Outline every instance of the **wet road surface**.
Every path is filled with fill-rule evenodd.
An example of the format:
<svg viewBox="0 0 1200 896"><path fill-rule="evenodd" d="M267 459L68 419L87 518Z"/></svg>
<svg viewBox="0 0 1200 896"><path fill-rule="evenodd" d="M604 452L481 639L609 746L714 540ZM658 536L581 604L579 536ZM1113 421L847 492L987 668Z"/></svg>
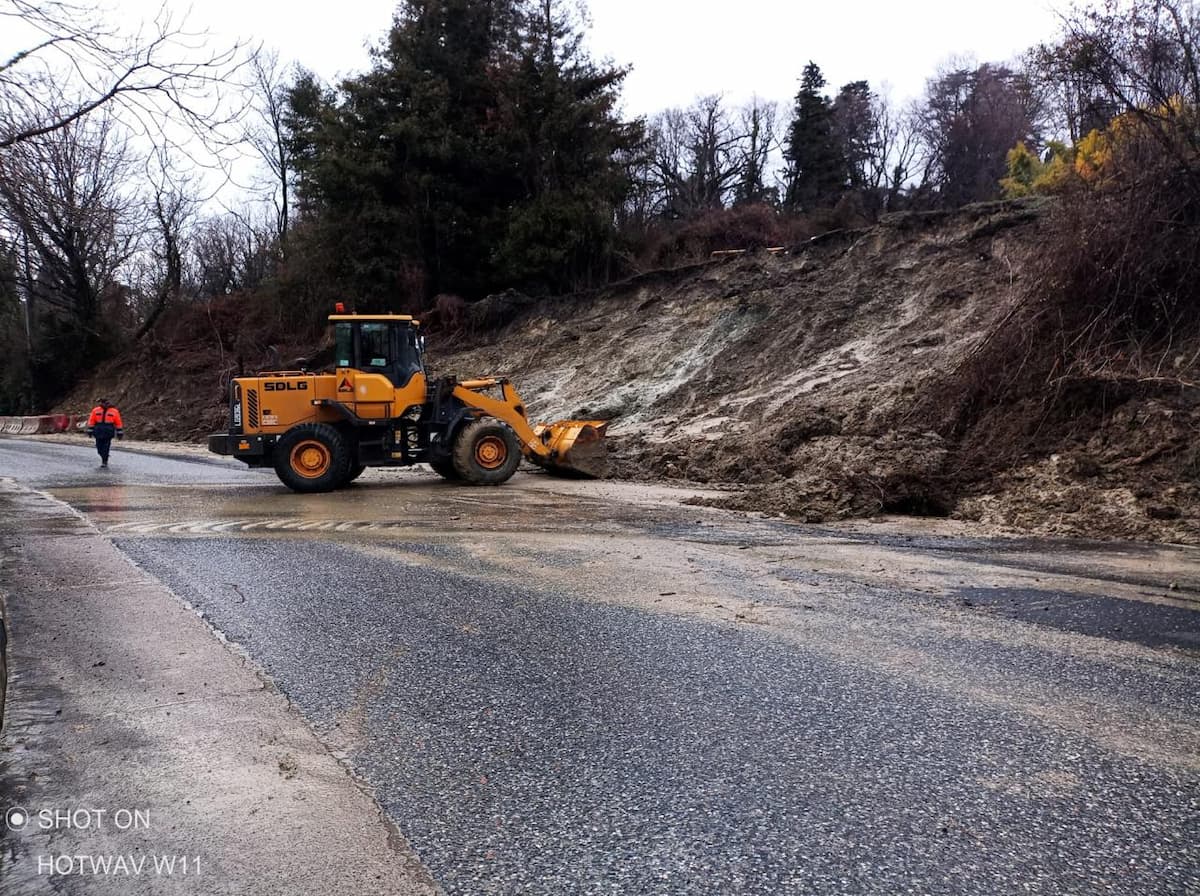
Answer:
<svg viewBox="0 0 1200 896"><path fill-rule="evenodd" d="M302 711L327 744L359 772L449 893L1200 893L1200 710L1197 706L1200 559L1193 550L955 537L810 527L684 506L668 490L522 476L500 489L462 489L420 473L369 472L359 485L335 495L295 497L268 475L224 464L120 454L107 472L87 468L86 447L0 439L0 474L47 491L79 509L147 572L163 581L255 660Z"/></svg>

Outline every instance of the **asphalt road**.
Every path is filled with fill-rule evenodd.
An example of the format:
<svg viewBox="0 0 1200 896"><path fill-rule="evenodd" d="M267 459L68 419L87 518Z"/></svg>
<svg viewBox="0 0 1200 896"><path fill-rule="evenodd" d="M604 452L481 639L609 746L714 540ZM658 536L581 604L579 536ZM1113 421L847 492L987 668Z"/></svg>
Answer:
<svg viewBox="0 0 1200 896"><path fill-rule="evenodd" d="M120 454L101 472L86 447L0 439L0 474L47 491L81 510L147 573L163 581L265 670L329 746L361 775L445 891L455 894L1200 893L1200 559L1196 551L955 537L941 533L822 529L687 507L655 490L520 477L501 489L460 489L419 474L368 473L362 484L332 496L292 496L270 477L221 464Z"/></svg>

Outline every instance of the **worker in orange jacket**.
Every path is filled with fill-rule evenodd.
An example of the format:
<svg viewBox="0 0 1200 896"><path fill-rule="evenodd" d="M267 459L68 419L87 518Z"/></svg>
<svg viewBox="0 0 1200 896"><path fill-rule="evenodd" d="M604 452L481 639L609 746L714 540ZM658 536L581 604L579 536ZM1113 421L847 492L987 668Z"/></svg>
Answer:
<svg viewBox="0 0 1200 896"><path fill-rule="evenodd" d="M101 466L107 468L111 443L114 436L119 439L123 439L123 425L120 411L107 400L102 398L92 410L87 423L87 433L95 438L97 451L101 459Z"/></svg>

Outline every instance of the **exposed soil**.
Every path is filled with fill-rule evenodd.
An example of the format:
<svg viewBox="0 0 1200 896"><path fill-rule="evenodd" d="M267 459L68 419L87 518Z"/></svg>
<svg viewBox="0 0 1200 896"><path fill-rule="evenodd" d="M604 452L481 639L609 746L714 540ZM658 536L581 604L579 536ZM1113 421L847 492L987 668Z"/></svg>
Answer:
<svg viewBox="0 0 1200 896"><path fill-rule="evenodd" d="M1078 402L1059 402L1053 415L1040 408L995 408L987 426L954 433L932 409L971 353L1023 297L1028 266L1043 220L1036 204L995 203L949 213L892 215L870 229L836 232L780 254L756 253L646 275L591 293L537 302L510 292L471 306L469 332L431 335L429 361L435 373L506 375L516 383L536 419L608 418L614 475L624 478L678 480L727 487L726 497L697 499L817 521L896 513L947 516L1039 533L1200 543L1200 468L1195 437L1200 428L1197 390L1170 381L1117 388L1081 383ZM238 367L275 366L307 351L271 332L239 333L235 311L227 307L163 327L156 344L109 365L66 403L77 412L102 390L119 403L132 433L145 438L195 439L223 425L225 384Z"/></svg>

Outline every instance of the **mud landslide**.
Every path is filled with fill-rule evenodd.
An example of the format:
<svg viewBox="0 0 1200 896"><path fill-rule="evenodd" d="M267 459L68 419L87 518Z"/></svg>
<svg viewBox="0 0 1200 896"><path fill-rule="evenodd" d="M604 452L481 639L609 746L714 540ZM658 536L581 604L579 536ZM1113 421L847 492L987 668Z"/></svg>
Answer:
<svg viewBox="0 0 1200 896"><path fill-rule="evenodd" d="M893 513L959 517L988 524L999 530L1199 543L1200 493L1194 435L1200 428L1195 396L1169 388L1101 394L1065 407L1044 427L1032 407L1008 409L985 429L952 433L931 409L963 364L1024 296L1026 268L1043 220L1037 204L995 203L949 213L893 214L868 230L832 234L783 254L752 254L671 273L657 272L593 294L523 306L506 326L485 342L442 354L437 363L446 373L503 373L516 381L538 417L596 417L611 420L612 469L625 478L681 480L730 487L722 506L790 515L810 522ZM1005 463L989 463L989 450L1003 442Z"/></svg>
<svg viewBox="0 0 1200 896"><path fill-rule="evenodd" d="M868 229L836 232L776 254L754 253L645 274L597 291L540 301L509 291L472 304L464 331L430 334L430 374L511 377L536 420L583 418L609 420L610 475L633 480L673 480L722 487L721 505L818 521L899 513L955 517L983 523L1000 530L1200 544L1199 391L1169 379L1119 388L1080 382L1048 418L1036 403L978 412L969 426L950 424L938 400L958 387L962 366L990 337L1006 328L1013 308L1028 298L1030 259L1045 228L1043 207L1031 202L1002 202L949 212L892 214ZM205 327L166 327L152 364L126 359L111 365L63 406L77 410L102 388L122 405L136 437L195 440L225 424L223 395L233 363L223 348L205 346ZM253 348L268 339L241 332L248 367L313 349L273 345L255 357ZM177 372L168 378L153 373L165 363ZM1200 356L1200 345L1178 350Z"/></svg>

